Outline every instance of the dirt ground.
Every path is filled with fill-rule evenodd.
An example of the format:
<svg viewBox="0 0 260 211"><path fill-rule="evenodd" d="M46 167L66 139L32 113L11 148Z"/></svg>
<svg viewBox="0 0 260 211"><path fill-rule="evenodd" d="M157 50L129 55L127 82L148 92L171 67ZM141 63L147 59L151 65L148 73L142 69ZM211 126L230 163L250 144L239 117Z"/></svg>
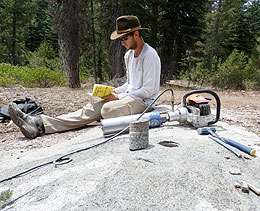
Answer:
<svg viewBox="0 0 260 211"><path fill-rule="evenodd" d="M94 100L87 93L91 92L92 88L92 84L88 84L79 89L72 89L65 87L43 88L26 88L22 87L6 88L0 88L0 106L6 105L15 100L22 99L26 97L33 99L39 102L43 109L46 115L55 116L67 113L79 109L86 104ZM244 127L248 130L253 132L260 136L260 104L258 100L260 97L260 91L216 91L220 98L221 102L221 108L220 121L228 122L231 125L239 125ZM0 124L0 154L5 153L11 154L15 151L25 152L33 148L38 148L51 146L63 140L69 140L85 132L90 128L101 123L96 122L84 128L67 132L42 136L32 140L26 139L15 125L7 121ZM170 84L171 88L173 88L175 95L175 102L180 104L183 94L192 89L188 89ZM169 94L165 94L160 98L157 104L168 104ZM163 86L161 90L166 89Z"/></svg>

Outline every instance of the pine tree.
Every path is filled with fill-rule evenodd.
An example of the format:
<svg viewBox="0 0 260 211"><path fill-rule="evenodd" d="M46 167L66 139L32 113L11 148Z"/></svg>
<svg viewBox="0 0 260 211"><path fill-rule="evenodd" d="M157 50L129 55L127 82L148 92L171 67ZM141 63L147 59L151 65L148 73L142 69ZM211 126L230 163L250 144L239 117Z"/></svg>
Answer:
<svg viewBox="0 0 260 211"><path fill-rule="evenodd" d="M36 1L37 5L37 6L34 12L35 13L35 17L34 21L30 24L28 32L25 38L25 43L26 49L30 50L31 52L35 51L43 41L47 41L52 44L52 45L56 50L58 47L58 37L56 32L53 26L52 25L52 17L48 9L48 2L46 1Z"/></svg>
<svg viewBox="0 0 260 211"><path fill-rule="evenodd" d="M32 21L34 17L33 12L36 6L35 1L27 0L2 0L0 3L0 16L1 20L0 29L0 47L1 45L0 54L0 62L4 62L11 63L15 65L22 64L24 60L25 42L26 33L28 30L29 26Z"/></svg>

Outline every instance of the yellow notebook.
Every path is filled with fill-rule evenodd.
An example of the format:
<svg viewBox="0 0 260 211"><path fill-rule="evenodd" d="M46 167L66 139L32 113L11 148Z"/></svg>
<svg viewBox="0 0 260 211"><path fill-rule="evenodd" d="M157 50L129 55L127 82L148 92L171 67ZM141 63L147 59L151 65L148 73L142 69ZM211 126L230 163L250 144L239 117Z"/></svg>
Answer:
<svg viewBox="0 0 260 211"><path fill-rule="evenodd" d="M107 96L111 94L114 88L115 87L109 86L108 86L100 84L95 84L93 88L92 96L103 97Z"/></svg>

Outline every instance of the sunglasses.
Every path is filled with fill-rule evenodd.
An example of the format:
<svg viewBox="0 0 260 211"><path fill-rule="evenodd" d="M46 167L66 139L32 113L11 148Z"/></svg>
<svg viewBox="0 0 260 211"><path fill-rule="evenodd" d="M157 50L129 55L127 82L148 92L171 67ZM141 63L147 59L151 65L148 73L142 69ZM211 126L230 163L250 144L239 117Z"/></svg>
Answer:
<svg viewBox="0 0 260 211"><path fill-rule="evenodd" d="M120 41L127 41L128 40L128 36L124 36L126 37L120 38Z"/></svg>

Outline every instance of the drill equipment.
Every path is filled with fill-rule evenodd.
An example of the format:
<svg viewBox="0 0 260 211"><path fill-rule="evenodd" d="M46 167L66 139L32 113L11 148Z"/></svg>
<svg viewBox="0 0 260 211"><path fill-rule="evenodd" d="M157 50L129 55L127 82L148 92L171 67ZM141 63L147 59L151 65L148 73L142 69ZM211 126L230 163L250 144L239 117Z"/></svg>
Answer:
<svg viewBox="0 0 260 211"><path fill-rule="evenodd" d="M155 127L159 127L162 123L176 121L180 123L190 123L193 127L197 128L207 126L215 123L219 120L220 114L220 100L218 96L214 91L206 89L201 90L194 90L187 93L183 96L182 102L183 106L171 111L161 113L157 111L153 112L145 113L140 119L150 120L150 128ZM141 115L138 114L126 116L107 119L102 119L101 122L102 127L104 136L109 136L114 134L129 126L130 123L136 120ZM204 98L201 94L206 93L211 95L215 98L216 104L216 115L212 115L209 103L210 99ZM173 106L173 97L172 95L171 100Z"/></svg>

